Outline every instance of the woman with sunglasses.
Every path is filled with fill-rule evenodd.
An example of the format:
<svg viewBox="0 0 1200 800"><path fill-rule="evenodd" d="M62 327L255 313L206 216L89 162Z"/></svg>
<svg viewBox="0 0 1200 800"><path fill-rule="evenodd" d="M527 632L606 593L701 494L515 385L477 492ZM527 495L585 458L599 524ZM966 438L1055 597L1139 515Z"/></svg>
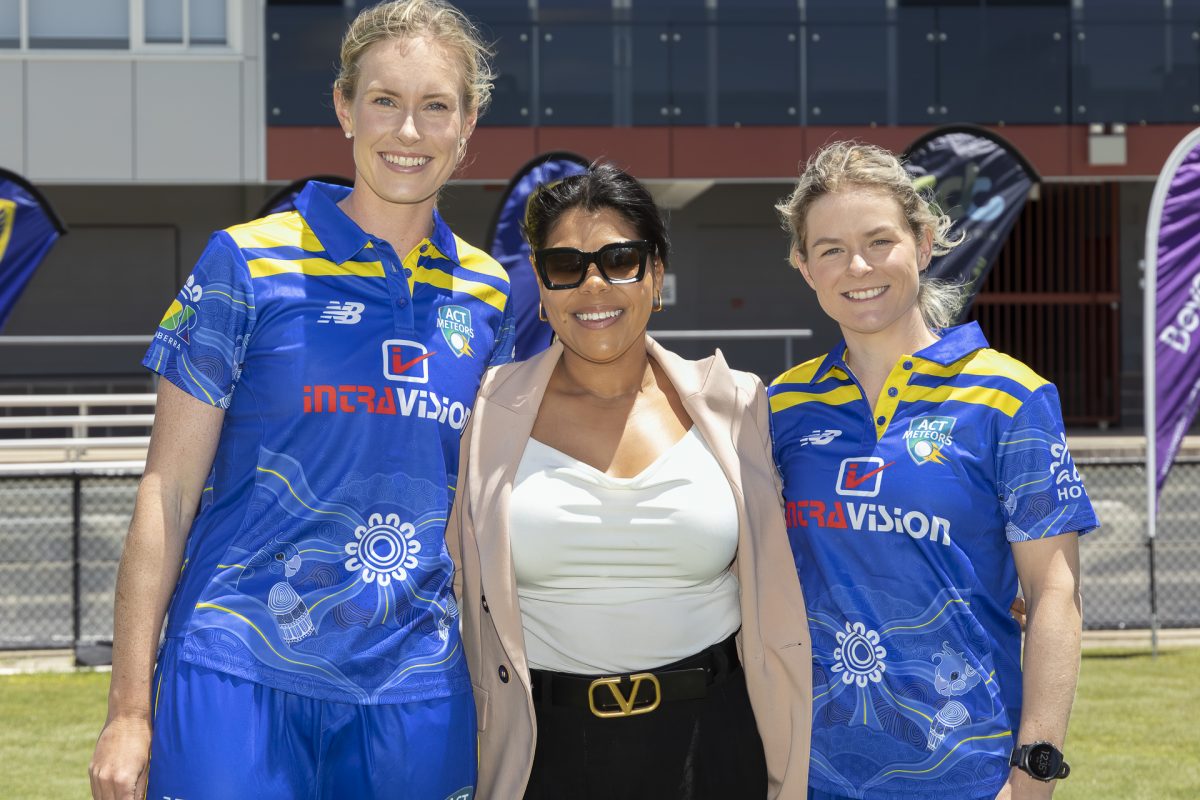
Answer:
<svg viewBox="0 0 1200 800"><path fill-rule="evenodd" d="M757 377L730 370L720 354L692 363L660 347L645 331L657 309L670 246L663 221L646 187L615 167L597 166L541 190L530 199L525 226L540 284L542 313L558 340L534 359L488 372L464 437L457 500L447 535L458 562L464 643L475 686L480 730L479 798L804 798L808 765L810 674L805 610L786 542L777 478L770 456L765 392Z"/></svg>

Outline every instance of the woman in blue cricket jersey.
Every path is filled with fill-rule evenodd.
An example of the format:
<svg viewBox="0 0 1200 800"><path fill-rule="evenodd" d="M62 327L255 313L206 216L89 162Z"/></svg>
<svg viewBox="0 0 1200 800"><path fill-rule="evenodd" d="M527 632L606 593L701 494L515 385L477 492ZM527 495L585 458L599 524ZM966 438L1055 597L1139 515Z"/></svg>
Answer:
<svg viewBox="0 0 1200 800"><path fill-rule="evenodd" d="M356 173L353 189L310 183L296 201L296 210L216 232L158 330L143 363L160 375L156 422L118 577L109 713L89 770L94 798L177 798L471 798L476 780L476 721L443 533L456 479L459 440L484 371L511 353L507 277L495 262L454 235L435 210L438 193L457 167L491 90L487 49L465 16L441 0L399 0L363 10L345 35L334 95L337 118L353 148Z"/></svg>
<svg viewBox="0 0 1200 800"><path fill-rule="evenodd" d="M815 154L779 211L792 238L791 259L845 337L836 349L783 373L769 389L774 452L783 480L788 530L808 609L813 645L813 721L810 798L1046 798L1068 771L1061 754L1078 673L1081 614L1077 538L1098 524L1066 445L1056 388L1024 365L989 348L977 323L949 327L961 303L959 291L924 278L930 259L958 244L947 237L950 221L918 193L897 157L875 146L837 142ZM1019 625L1007 613L1020 585L1029 608L1023 660Z"/></svg>

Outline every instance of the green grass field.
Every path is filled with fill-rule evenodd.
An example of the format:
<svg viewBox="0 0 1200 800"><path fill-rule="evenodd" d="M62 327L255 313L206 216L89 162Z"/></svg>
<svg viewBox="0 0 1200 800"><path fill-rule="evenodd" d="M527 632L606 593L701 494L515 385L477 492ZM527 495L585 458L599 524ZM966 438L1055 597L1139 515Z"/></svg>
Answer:
<svg viewBox="0 0 1200 800"><path fill-rule="evenodd" d="M1055 792L1060 800L1097 800L1101 798L1156 800L1193 800L1200 797L1200 727L1196 720L1200 699L1193 677L1200 673L1200 648L1162 653L1154 662L1145 651L1089 652L1085 655L1067 749L1073 775ZM108 674L84 673L0 676L0 798L7 800L57 800L88 797L86 769L93 743L104 717Z"/></svg>

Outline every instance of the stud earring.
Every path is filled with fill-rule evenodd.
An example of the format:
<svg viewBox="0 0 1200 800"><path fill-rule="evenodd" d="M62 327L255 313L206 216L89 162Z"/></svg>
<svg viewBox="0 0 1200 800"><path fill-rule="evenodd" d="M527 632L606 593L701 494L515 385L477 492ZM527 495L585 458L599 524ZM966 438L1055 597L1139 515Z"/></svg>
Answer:
<svg viewBox="0 0 1200 800"><path fill-rule="evenodd" d="M353 139L353 133L350 131L346 131L344 135L346 139Z"/></svg>

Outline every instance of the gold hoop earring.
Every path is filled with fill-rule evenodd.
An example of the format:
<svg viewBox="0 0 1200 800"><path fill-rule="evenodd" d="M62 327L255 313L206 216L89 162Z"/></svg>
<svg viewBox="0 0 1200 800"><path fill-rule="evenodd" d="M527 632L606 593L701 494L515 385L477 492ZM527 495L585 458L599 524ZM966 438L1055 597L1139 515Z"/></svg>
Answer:
<svg viewBox="0 0 1200 800"><path fill-rule="evenodd" d="M539 302L538 311L538 319L543 322L548 322L548 319L545 313L543 304Z"/></svg>
<svg viewBox="0 0 1200 800"><path fill-rule="evenodd" d="M663 310L664 306L663 299L661 291L656 293L654 303L652 307L652 312L658 312Z"/></svg>

